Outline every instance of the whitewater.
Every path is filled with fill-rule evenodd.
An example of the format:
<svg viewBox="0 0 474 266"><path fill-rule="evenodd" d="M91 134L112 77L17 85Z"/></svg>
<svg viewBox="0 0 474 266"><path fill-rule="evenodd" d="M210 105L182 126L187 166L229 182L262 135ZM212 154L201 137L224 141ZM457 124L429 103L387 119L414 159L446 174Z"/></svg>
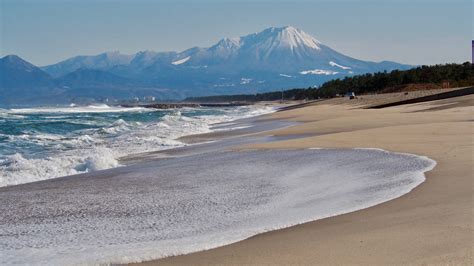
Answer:
<svg viewBox="0 0 474 266"><path fill-rule="evenodd" d="M0 265L98 265L144 261L209 249L242 240L257 234L370 207L406 194L425 180L424 172L431 170L436 163L429 158L374 149L306 149L294 150L215 152L160 160L69 177L0 188L0 255Z"/></svg>
<svg viewBox="0 0 474 266"><path fill-rule="evenodd" d="M131 108L103 105L77 106L68 106L12 109L0 109L0 187L14 185L100 170L122 166L119 159L123 156L132 154L167 149L186 145L177 139L186 135L210 132L213 124L227 122L240 118L250 117L267 113L274 112L275 108L259 106L249 106L225 108L187 108L167 110L150 109L139 107Z"/></svg>

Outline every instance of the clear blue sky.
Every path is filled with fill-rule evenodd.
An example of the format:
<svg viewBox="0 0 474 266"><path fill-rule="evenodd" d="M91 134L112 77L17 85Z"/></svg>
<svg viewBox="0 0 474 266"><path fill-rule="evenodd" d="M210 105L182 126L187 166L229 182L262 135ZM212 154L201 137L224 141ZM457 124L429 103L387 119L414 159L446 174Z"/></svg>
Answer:
<svg viewBox="0 0 474 266"><path fill-rule="evenodd" d="M312 35L318 40L343 53L356 58L375 61L390 60L412 64L428 64L469 61L471 57L472 19L473 8L471 0L414 0L383 1L379 0L313 1L248 1L211 0L165 1L137 0L133 1L89 0L55 0L1 0L0 13L1 32L0 55L16 54L37 65L46 65L77 55L89 55L116 50L129 54L142 50L167 51L179 51L195 46L208 47L223 37L239 36L259 31L271 26L293 25Z"/></svg>

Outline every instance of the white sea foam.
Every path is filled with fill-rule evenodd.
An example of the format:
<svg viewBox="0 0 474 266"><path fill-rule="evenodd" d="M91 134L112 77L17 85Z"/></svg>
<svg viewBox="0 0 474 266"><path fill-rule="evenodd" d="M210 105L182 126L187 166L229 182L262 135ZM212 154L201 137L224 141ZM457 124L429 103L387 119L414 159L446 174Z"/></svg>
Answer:
<svg viewBox="0 0 474 266"><path fill-rule="evenodd" d="M424 172L431 170L436 163L425 157L366 149L307 149L303 150L220 152L163 160L151 163L120 168L96 176L92 173L86 176L20 186L7 187L0 190L0 235L2 239L0 264L49 265L126 263L154 259L212 248L245 239L253 235L310 221L363 209L404 195L424 181Z"/></svg>
<svg viewBox="0 0 474 266"><path fill-rule="evenodd" d="M66 118L58 118L70 124L87 124L102 127L83 130L79 136L70 137L65 135L30 132L19 135L0 135L13 142L34 144L45 149L53 150L41 156L26 156L21 152L11 155L0 157L0 187L38 181L63 176L111 168L121 166L118 162L120 157L132 154L179 147L186 145L176 139L186 135L204 133L212 131L212 124L260 115L275 111L270 107L240 107L224 109L217 115L200 115L192 117L185 116L182 112L190 111L194 109L186 109L171 111L159 120L151 123L130 122L120 119L107 123L85 117L80 120L71 121ZM142 108L125 108L102 106L51 108L14 109L5 112L9 114L18 113L28 114L73 113L74 118L85 113L143 112ZM147 113L151 109L146 109Z"/></svg>
<svg viewBox="0 0 474 266"><path fill-rule="evenodd" d="M142 107L133 107L129 108L116 106L110 106L103 104L99 105L80 106L58 107L44 107L32 108L10 109L8 113L15 114L23 114L46 113L101 113L122 112L127 112L140 111L142 112L147 111L149 112L154 110Z"/></svg>
<svg viewBox="0 0 474 266"><path fill-rule="evenodd" d="M0 159L0 187L33 182L58 177L111 168L120 166L112 149L102 147L100 148L94 148L86 152L82 151L63 153L59 156L40 158L34 158L26 159L19 153L5 157L4 159Z"/></svg>

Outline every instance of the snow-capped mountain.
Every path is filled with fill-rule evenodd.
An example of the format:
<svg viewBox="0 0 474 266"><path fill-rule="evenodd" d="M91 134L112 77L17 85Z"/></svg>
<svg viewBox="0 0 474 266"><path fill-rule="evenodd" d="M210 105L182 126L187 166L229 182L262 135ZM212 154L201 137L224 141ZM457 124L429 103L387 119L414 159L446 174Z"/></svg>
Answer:
<svg viewBox="0 0 474 266"><path fill-rule="evenodd" d="M126 80L122 87L129 87L135 91L141 87L149 89L154 88L164 95L153 95L160 98L167 98L166 92L173 95L188 96L262 92L287 88L315 86L331 79L358 74L399 69L408 69L412 66L387 61L373 62L360 60L341 54L302 30L290 26L269 28L260 32L233 38L223 38L214 45L206 48L195 47L179 52L165 52L143 51L128 56L117 52L108 52L93 56L77 56L58 63L40 68L51 76L61 81L61 86L87 90L89 85L99 86L101 81L107 87L106 80L114 80L114 87L119 86L120 77ZM86 69L102 71L98 72L85 72ZM93 77L95 82L83 80ZM67 80L75 80L70 85ZM79 70L73 75L67 75Z"/></svg>
<svg viewBox="0 0 474 266"><path fill-rule="evenodd" d="M312 86L333 78L363 73L397 69L406 69L412 67L392 62L384 62L378 63L359 60L342 54L332 49L302 30L289 26L278 28L274 27L266 29L260 32L234 38L223 38L214 45L207 48L196 47L180 52L160 52L146 51L137 53L133 55L124 55L117 52L100 54L96 56L78 56L56 64L41 68L54 77L67 74L80 68L105 70L124 77L145 80L149 85L171 88L194 88L205 94L207 89L219 88L219 92L225 88L238 92L243 92L276 89L281 87ZM239 82L242 78L252 80L243 84Z"/></svg>

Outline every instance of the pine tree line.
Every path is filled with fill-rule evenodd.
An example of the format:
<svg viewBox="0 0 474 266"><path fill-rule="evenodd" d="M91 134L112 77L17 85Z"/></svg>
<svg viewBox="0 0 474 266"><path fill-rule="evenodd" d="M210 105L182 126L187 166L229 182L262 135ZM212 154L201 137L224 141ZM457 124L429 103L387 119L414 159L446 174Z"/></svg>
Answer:
<svg viewBox="0 0 474 266"><path fill-rule="evenodd" d="M282 91L254 94L256 95L228 95L188 98L187 101L217 102L228 101L266 101L283 99L288 100L301 100L306 99L311 100L321 98L328 98L343 95L348 92L353 92L357 95L401 90L406 86L410 84L432 84L440 86L444 83L449 82L449 87L474 86L474 71L473 64L466 62L462 64L449 64L417 67L412 69L403 71L397 70L386 72L370 73L337 79L326 82L317 88L310 87L305 89L299 88Z"/></svg>

